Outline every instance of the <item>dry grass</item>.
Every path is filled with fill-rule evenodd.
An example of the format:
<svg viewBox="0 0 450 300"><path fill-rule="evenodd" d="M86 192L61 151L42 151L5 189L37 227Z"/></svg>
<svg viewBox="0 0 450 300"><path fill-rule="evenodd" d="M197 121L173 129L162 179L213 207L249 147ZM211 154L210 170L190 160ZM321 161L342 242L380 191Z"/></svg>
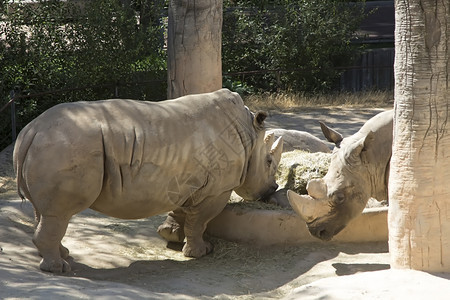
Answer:
<svg viewBox="0 0 450 300"><path fill-rule="evenodd" d="M282 207L278 205L261 201L255 201L245 200L239 197L231 197L228 206L232 208L241 208L259 210L291 210L291 207Z"/></svg>
<svg viewBox="0 0 450 300"><path fill-rule="evenodd" d="M324 177L328 170L331 159L331 154L319 152L315 153L311 153L299 150L294 150L294 151L283 153L276 175L276 180L280 187L292 190L297 193L302 194L307 194L306 186L310 180Z"/></svg>
<svg viewBox="0 0 450 300"><path fill-rule="evenodd" d="M13 168L12 155L13 150L13 146L11 145L1 151L0 152L0 193L2 196L2 198L13 196L17 197L16 187L15 176Z"/></svg>
<svg viewBox="0 0 450 300"><path fill-rule="evenodd" d="M311 95L303 93L269 93L245 96L244 99L245 104L253 110L283 110L301 107L316 107L337 106L360 107L381 107L392 106L393 100L393 91L369 91L365 92L351 93L347 92L328 94L321 94Z"/></svg>
<svg viewBox="0 0 450 300"><path fill-rule="evenodd" d="M299 194L307 194L306 185L312 179L322 178L327 173L331 157L331 153L323 153L319 152L315 153L311 153L299 150L292 151L283 153L276 175L276 181L279 186L285 193L286 189L290 189ZM229 202L229 206L235 208L242 208L260 210L291 210L290 206L285 208L271 203L267 203L260 201L250 201L244 200L236 194L233 193Z"/></svg>

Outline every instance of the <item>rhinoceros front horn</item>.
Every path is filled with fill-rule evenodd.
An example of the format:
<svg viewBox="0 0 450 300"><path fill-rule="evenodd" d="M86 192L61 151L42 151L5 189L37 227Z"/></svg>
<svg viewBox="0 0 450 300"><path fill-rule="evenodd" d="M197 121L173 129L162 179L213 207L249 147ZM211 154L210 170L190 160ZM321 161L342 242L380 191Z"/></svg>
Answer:
<svg viewBox="0 0 450 300"><path fill-rule="evenodd" d="M293 209L304 221L308 223L313 221L322 216L325 216L329 212L330 208L327 202L322 200L317 200L308 195L300 195L288 189L287 194L288 200Z"/></svg>

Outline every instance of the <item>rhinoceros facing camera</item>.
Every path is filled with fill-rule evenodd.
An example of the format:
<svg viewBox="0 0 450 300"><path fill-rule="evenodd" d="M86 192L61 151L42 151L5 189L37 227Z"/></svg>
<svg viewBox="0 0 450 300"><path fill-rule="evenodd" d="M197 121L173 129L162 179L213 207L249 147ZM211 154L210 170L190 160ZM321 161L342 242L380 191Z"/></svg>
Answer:
<svg viewBox="0 0 450 300"><path fill-rule="evenodd" d="M340 134L322 123L321 127L325 137L336 145L332 154L330 166L324 178L311 180L307 186L308 195L299 195L292 191L288 191L288 199L293 209L306 221L311 234L323 240L329 240L346 226L350 220L361 214L370 197L375 198L380 201L387 200L387 195L389 164L392 151L393 121L393 111L391 110L379 114L368 120L358 132L349 137L345 138Z"/></svg>

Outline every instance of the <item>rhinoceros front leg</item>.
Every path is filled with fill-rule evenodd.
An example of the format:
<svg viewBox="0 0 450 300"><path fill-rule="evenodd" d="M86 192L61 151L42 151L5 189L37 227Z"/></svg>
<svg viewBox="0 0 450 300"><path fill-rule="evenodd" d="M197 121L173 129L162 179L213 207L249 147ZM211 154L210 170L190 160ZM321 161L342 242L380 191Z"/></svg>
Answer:
<svg viewBox="0 0 450 300"><path fill-rule="evenodd" d="M159 235L169 242L183 243L185 236L184 230L184 226L186 214L182 209L177 209L169 213L164 223L159 226L157 231Z"/></svg>
<svg viewBox="0 0 450 300"><path fill-rule="evenodd" d="M186 243L183 248L183 254L188 257L193 257L197 258L205 255L209 253L213 250L213 246L209 241L205 241L203 238L208 222L218 215L223 210L231 195L231 191L223 193L219 196L206 198L200 203L194 206L189 207L185 207L186 216L184 230L186 238Z"/></svg>

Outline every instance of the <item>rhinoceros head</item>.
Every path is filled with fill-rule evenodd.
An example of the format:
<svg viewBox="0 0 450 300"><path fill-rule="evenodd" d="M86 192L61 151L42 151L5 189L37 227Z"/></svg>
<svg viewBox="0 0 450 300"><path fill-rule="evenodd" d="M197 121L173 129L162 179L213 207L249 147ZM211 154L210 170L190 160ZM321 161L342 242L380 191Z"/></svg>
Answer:
<svg viewBox="0 0 450 300"><path fill-rule="evenodd" d="M392 140L392 117L390 123L382 128L376 128L376 132L364 127L357 133L350 137L344 139L341 134L321 124L322 130L327 139L336 144L332 154L331 162L325 178L310 180L307 186L308 195L300 195L288 190L288 199L293 209L305 220L312 235L323 240L329 240L346 226L350 220L359 215L365 207L370 197L374 197L381 201L387 199L387 178Z"/></svg>
<svg viewBox="0 0 450 300"><path fill-rule="evenodd" d="M257 137L256 142L249 159L247 170L244 181L235 191L241 197L248 200L259 200L275 192L278 187L275 181L275 176L283 149L283 141L281 136L274 143L274 133L266 135L265 134L263 123L267 116L264 112L259 112L254 116L253 126L257 133Z"/></svg>

